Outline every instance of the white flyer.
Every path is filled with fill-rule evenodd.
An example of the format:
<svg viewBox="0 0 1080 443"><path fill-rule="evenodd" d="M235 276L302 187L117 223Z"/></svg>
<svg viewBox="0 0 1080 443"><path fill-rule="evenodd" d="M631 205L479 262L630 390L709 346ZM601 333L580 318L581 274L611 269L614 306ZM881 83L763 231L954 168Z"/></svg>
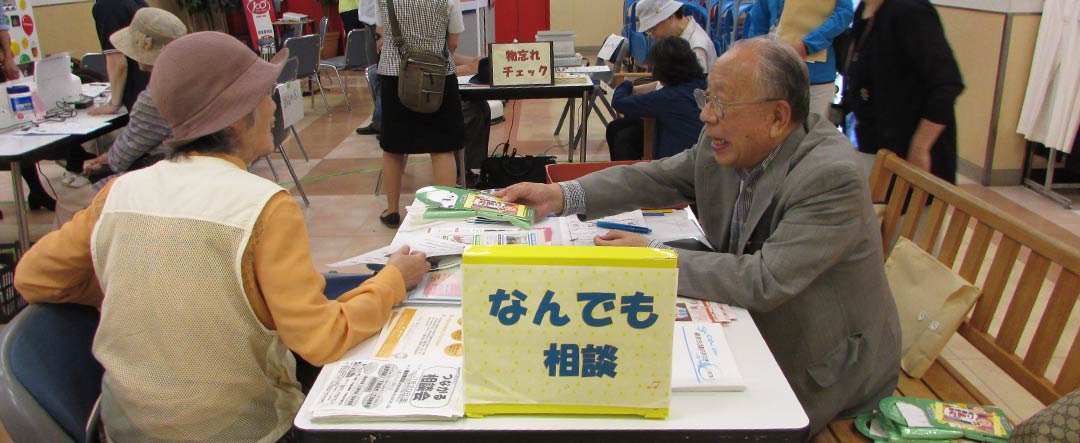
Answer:
<svg viewBox="0 0 1080 443"><path fill-rule="evenodd" d="M459 418L464 414L460 364L428 363L410 363L367 360L338 361L328 366L323 371L332 371L331 379L322 392L316 393L318 401L312 412L312 422L361 420L442 420Z"/></svg>
<svg viewBox="0 0 1080 443"><path fill-rule="evenodd" d="M601 220L641 227L646 226L643 214L641 210L635 210L606 217L597 220L587 221L580 221L576 216L564 217L560 217L560 221L563 231L567 235L563 236L565 244L577 246L594 246L594 237L611 231L605 228L598 228L595 222Z"/></svg>
<svg viewBox="0 0 1080 443"><path fill-rule="evenodd" d="M462 312L459 307L405 307L392 310L390 319L382 330L375 345L374 359L406 362L429 361L460 364L463 354L463 343Z"/></svg>

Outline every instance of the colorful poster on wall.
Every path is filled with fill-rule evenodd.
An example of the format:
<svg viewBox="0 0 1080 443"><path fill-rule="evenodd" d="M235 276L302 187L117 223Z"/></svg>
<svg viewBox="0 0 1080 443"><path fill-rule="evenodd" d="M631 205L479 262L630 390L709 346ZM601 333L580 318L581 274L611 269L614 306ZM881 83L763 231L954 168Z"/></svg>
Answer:
<svg viewBox="0 0 1080 443"><path fill-rule="evenodd" d="M18 65L40 60L42 56L35 21L33 17L32 6L30 0L2 0L3 19L8 21L11 26L9 33L11 40L11 51Z"/></svg>
<svg viewBox="0 0 1080 443"><path fill-rule="evenodd" d="M253 47L257 49L266 48L273 48L274 44L274 37L273 21L275 14L273 3L269 0L243 0L244 8L248 23L249 32L251 35Z"/></svg>

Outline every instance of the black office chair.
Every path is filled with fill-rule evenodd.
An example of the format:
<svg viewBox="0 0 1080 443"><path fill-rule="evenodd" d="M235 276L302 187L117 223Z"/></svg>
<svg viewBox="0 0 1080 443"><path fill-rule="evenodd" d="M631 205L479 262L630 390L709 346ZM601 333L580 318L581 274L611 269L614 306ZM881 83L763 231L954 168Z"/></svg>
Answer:
<svg viewBox="0 0 1080 443"><path fill-rule="evenodd" d="M0 417L5 429L14 441L71 442L96 442L98 436L95 430L88 431L88 424L95 425L97 420L90 420L97 399L100 395L103 369L90 352L99 319L99 312L92 307L73 304L37 304L25 308L0 334Z"/></svg>
<svg viewBox="0 0 1080 443"><path fill-rule="evenodd" d="M105 55L102 53L86 53L81 60L82 67L100 75L106 79L108 79L107 65Z"/></svg>

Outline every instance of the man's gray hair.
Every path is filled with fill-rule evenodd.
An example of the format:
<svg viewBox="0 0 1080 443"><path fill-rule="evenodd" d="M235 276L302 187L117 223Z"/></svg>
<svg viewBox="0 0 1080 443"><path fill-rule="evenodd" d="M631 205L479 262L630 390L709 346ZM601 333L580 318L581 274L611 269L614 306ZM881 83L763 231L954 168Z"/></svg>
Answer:
<svg viewBox="0 0 1080 443"><path fill-rule="evenodd" d="M804 122L809 112L809 76L806 64L790 45L772 34L738 41L731 49L745 46L759 55L756 75L760 92L765 96L761 98L780 99L788 102L792 109L792 123L799 124Z"/></svg>

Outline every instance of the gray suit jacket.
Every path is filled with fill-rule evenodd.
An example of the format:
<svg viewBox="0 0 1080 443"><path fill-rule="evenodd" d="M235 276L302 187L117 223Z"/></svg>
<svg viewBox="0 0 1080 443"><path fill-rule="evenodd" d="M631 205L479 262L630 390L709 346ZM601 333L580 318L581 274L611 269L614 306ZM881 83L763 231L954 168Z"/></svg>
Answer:
<svg viewBox="0 0 1080 443"><path fill-rule="evenodd" d="M756 185L747 223L734 253L679 251L679 295L718 301L748 309L809 417L812 432L816 433L835 417L870 410L895 388L899 371L900 333L897 311L885 277L880 233L869 195L868 186L851 144L828 122L813 114L786 139ZM673 157L652 162L606 169L578 179L586 194L586 219L590 219L644 207L663 207L681 203L696 203L705 235L718 251L729 251L729 229L740 184L735 171L714 161L709 138L703 132L696 146Z"/></svg>

